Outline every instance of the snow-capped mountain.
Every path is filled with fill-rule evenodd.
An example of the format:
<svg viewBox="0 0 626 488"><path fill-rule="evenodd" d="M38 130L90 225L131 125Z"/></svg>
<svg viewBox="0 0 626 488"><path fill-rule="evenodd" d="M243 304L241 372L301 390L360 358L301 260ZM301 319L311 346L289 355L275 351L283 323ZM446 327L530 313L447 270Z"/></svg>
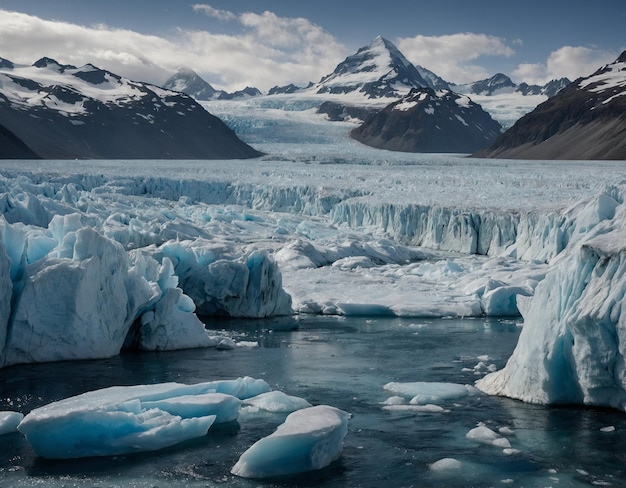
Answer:
<svg viewBox="0 0 626 488"><path fill-rule="evenodd" d="M241 141L221 120L209 113L189 96L145 83L135 82L88 64L79 68L69 65L63 65L50 58L42 58L31 66L15 64L7 60L0 61L0 125L4 128L2 137L12 139L19 146L44 159L115 159L119 158L138 159L148 158L159 159L220 159L258 157L260 153ZM4 144L0 149L0 158L13 157Z"/></svg>
<svg viewBox="0 0 626 488"><path fill-rule="evenodd" d="M626 50L615 62L603 67L588 77L578 79L519 120L490 146L476 155L483 157L538 159L626 159L626 67Z"/></svg>
<svg viewBox="0 0 626 488"><path fill-rule="evenodd" d="M524 95L544 95L548 97L551 97L555 95L572 82L567 78L561 78L559 79L552 80L544 85L530 85L523 82L516 86L515 91Z"/></svg>
<svg viewBox="0 0 626 488"><path fill-rule="evenodd" d="M247 87L242 90L231 93L221 90L217 90L214 88L194 71L188 68L179 69L179 70L164 83L164 88L175 91L181 92L194 98L199 101L222 100L231 100L258 96L262 95L261 91L253 87Z"/></svg>
<svg viewBox="0 0 626 488"><path fill-rule="evenodd" d="M164 88L175 91L182 92L198 100L210 100L220 95L222 92L214 88L194 71L188 68L181 68L163 84Z"/></svg>
<svg viewBox="0 0 626 488"><path fill-rule="evenodd" d="M506 75L502 73L498 73L487 79L477 81L467 84L453 85L452 89L457 92L472 95L491 96L506 93L519 93L524 96L529 95L543 95L551 97L570 83L570 79L564 78L553 80L544 85L530 85L524 82L517 85Z"/></svg>
<svg viewBox="0 0 626 488"><path fill-rule="evenodd" d="M456 85L452 88L459 93L483 95L492 95L496 92L502 92L504 91L513 92L516 86L510 78L506 74L498 73L487 79L474 82L464 85Z"/></svg>
<svg viewBox="0 0 626 488"><path fill-rule="evenodd" d="M262 95L261 91L254 87L245 87L244 89L230 93L225 92L221 92L216 98L219 100L232 100L236 99L254 97Z"/></svg>
<svg viewBox="0 0 626 488"><path fill-rule="evenodd" d="M408 95L388 106L351 132L352 137L361 142L376 148L409 152L471 152L490 144L501 132L501 126L485 111L468 97L446 90L436 91L430 88L413 89Z"/></svg>
<svg viewBox="0 0 626 488"><path fill-rule="evenodd" d="M368 99L375 99L384 97L397 98L404 96L413 88L425 87L429 86L428 82L421 76L419 72L391 42L379 35L370 45L360 48L357 53L348 57L338 65L332 73L324 77L312 89L319 94L344 94L356 92Z"/></svg>
<svg viewBox="0 0 626 488"><path fill-rule="evenodd" d="M268 95L289 94L295 93L303 89L291 83L287 85L283 86L275 86L271 88L268 92Z"/></svg>

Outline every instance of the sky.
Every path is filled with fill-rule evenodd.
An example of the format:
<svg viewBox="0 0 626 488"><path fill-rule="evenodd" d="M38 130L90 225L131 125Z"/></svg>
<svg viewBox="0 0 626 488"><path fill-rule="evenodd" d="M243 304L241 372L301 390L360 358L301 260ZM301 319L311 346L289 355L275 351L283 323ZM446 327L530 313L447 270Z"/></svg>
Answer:
<svg viewBox="0 0 626 488"><path fill-rule="evenodd" d="M412 63L429 69L449 82L462 84L487 78L499 72L507 74L513 81L542 84L555 78L587 76L603 65L614 61L626 47L626 0L596 0L589 2L574 0L374 0L318 0L314 2L279 0L154 0L0 0L0 57L22 64L31 64L45 55L62 63L80 66L89 63L135 80L161 84L179 68L191 68L216 88L231 91L253 86L265 91L272 87L292 83L303 86L332 72L337 64L380 35L392 41Z"/></svg>

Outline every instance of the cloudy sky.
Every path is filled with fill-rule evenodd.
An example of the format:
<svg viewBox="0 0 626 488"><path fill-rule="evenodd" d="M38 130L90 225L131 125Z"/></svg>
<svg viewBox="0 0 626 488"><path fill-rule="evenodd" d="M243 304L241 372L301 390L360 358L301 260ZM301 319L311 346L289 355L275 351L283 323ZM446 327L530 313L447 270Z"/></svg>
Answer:
<svg viewBox="0 0 626 488"><path fill-rule="evenodd" d="M626 0L596 0L584 3L573 0L428 0L317 0L313 2L280 0L190 0L0 0L0 56L17 63L31 64L44 55L78 67L88 62L136 80L160 84L180 67L192 68L216 88L232 90L254 85L264 91L273 86L291 83L303 85L330 73L339 62L380 35L394 42L411 62L424 66L448 81L462 83L479 80L502 71L518 82L541 83L564 76L573 79L590 74L603 64L614 61L626 47Z"/></svg>

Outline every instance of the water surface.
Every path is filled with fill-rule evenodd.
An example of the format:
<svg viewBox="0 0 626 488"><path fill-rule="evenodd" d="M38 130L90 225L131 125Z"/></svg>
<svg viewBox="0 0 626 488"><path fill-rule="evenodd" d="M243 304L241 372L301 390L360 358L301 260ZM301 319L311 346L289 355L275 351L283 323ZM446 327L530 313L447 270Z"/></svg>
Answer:
<svg viewBox="0 0 626 488"><path fill-rule="evenodd" d="M241 341L257 342L259 347L240 347L225 352L212 349L158 353L126 354L106 360L54 363L13 367L0 370L0 409L26 412L45 403L101 387L173 381L191 383L248 376L264 379L275 389L306 398L310 403L334 405L353 414L341 459L322 471L283 479L259 481L233 477L229 470L244 450L261 437L270 434L284 419L284 414L242 415L238 422L211 429L208 436L159 452L136 455L53 462L36 457L20 433L0 436L0 486L104 486L337 487L475 487L619 486L626 482L626 420L622 413L609 410L528 405L508 399L477 395L442 404L446 411L437 413L393 412L383 410L381 403L391 395L382 388L387 382L438 381L471 384L486 370L477 363L502 367L516 345L520 327L512 320L412 320L393 318L356 318L314 317L297 320L213 322L207 326ZM494 430L506 426L515 432L508 439L519 454L505 455L502 449L469 441L464 435L481 421ZM462 463L459 470L433 472L429 466L442 458L454 458ZM600 430L604 427L615 427L611 433Z"/></svg>

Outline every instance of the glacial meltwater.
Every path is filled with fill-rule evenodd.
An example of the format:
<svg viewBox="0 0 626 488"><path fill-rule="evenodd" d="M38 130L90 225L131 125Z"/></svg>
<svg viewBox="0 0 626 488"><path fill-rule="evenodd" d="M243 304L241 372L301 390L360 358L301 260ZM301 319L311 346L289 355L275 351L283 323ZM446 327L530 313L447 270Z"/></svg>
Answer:
<svg viewBox="0 0 626 488"><path fill-rule="evenodd" d="M41 405L83 392L113 385L149 384L172 381L190 383L250 376L266 380L272 388L307 399L311 404L330 404L352 414L342 456L325 469L286 478L253 481L232 475L230 470L244 451L283 422L286 414L241 415L237 422L211 427L208 436L160 451L136 455L57 461L38 458L20 433L0 435L0 487L168 487L172 486L233 487L534 487L622 486L626 479L626 417L619 411L578 407L545 407L477 393L437 403L440 408L415 408L407 402L403 408L387 408L394 393L383 388L387 383L442 382L469 385L493 368L502 368L516 345L521 327L515 320L479 319L407 319L376 317L308 317L297 319L213 322L207 325L213 332L231 337L240 346L229 350L205 349L158 353L126 354L106 360L25 365L0 369L0 410L27 412ZM510 448L479 442L466 435L478 425L484 425L510 443Z"/></svg>

